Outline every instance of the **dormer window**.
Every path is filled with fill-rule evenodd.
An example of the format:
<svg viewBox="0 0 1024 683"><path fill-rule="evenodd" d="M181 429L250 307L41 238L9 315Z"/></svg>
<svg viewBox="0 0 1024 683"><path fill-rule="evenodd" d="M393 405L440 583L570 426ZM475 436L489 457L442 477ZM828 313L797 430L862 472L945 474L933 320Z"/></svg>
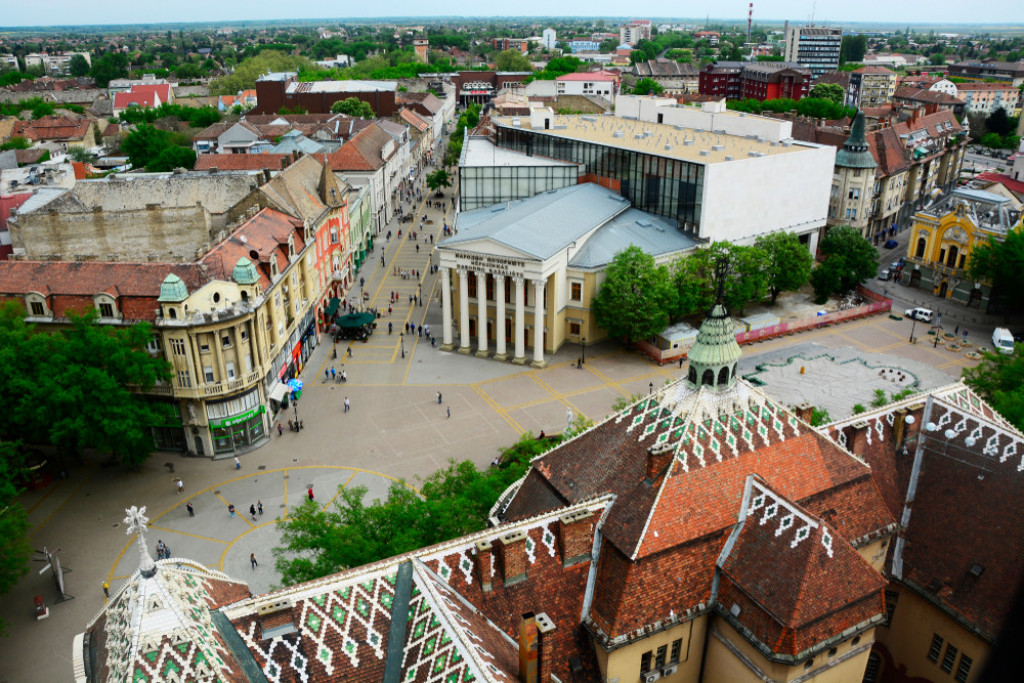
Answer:
<svg viewBox="0 0 1024 683"><path fill-rule="evenodd" d="M110 294L97 294L94 298L94 302L96 309L99 313L100 318L107 319L120 319L121 315L117 308L116 301Z"/></svg>
<svg viewBox="0 0 1024 683"><path fill-rule="evenodd" d="M279 274L276 258L272 256L270 260L270 264L271 276L275 279Z"/></svg>
<svg viewBox="0 0 1024 683"><path fill-rule="evenodd" d="M44 317L51 316L52 313L46 303L45 297L38 293L31 293L26 296L26 306L29 316L34 317Z"/></svg>
<svg viewBox="0 0 1024 683"><path fill-rule="evenodd" d="M289 258L295 257L294 239L294 235L290 235L288 242L288 248Z"/></svg>

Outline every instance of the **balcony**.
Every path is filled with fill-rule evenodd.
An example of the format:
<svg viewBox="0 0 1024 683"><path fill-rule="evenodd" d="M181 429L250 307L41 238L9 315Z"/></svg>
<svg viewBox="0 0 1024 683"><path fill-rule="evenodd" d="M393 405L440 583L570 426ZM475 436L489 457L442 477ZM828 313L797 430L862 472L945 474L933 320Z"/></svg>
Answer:
<svg viewBox="0 0 1024 683"><path fill-rule="evenodd" d="M156 387L146 393L154 395L172 396L181 399L205 399L228 395L243 390L251 388L266 374L265 370L259 369L253 371L242 377L224 382L201 384L199 386L185 387L172 386L168 384Z"/></svg>

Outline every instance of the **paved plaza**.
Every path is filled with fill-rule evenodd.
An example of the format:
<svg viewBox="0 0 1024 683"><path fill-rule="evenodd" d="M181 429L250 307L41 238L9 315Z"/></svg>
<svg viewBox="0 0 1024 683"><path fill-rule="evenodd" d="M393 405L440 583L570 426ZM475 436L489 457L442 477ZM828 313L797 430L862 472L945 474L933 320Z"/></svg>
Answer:
<svg viewBox="0 0 1024 683"><path fill-rule="evenodd" d="M310 485L318 504L329 505L342 487L365 485L371 498L384 496L391 483L402 480L412 487L451 459L470 459L482 467L526 431L557 433L565 427L566 408L597 421L609 414L614 401L682 377L678 365L659 367L611 342L587 348L584 369L575 368L579 347L567 347L549 358L549 367L538 369L439 351L440 344L417 334L398 336L407 322L426 323L438 337L441 323L435 276L398 277L395 268L428 273L431 243L397 238L397 226L390 227L395 233L385 248L385 266L380 266L380 247L369 257L360 274L373 306L386 310L394 290L399 301L368 342L336 345L326 335L303 370L304 390L297 409L306 429L274 436L266 446L240 456L240 471L231 458L210 461L157 452L137 473L100 465L101 457L90 457L49 488L24 494L33 548L59 548L71 600L56 605L53 578L36 564L11 592L0 598L0 611L9 625L9 637L0 639L0 682L65 681L71 674L71 640L103 606L102 582L109 579L112 592L137 566L138 560L122 522L126 506L145 505L152 520L151 545L162 539L174 557L184 557L248 581L254 593L266 591L277 583L272 549L279 543L275 520L305 501ZM786 403L822 402L835 420L845 415L843 406L870 402L874 381L882 367L899 369L913 376L921 389L953 381L970 361L961 353L931 347L919 323L920 343L909 344L911 322L880 316L745 347L740 372L745 375L759 372L768 392ZM435 243L451 212L421 206L416 215L428 214ZM36 622L32 609L33 596L42 595L50 607L50 618ZM347 371L348 383L325 381L324 370ZM260 501L265 513L251 520L247 509ZM408 303L408 297L422 291L423 306ZM176 493L175 479L184 480L184 494ZM898 390L896 383L880 380L889 392ZM250 568L249 553L255 553L259 567ZM191 502L197 516L189 517L186 503ZM350 398L351 411L343 412L344 398Z"/></svg>

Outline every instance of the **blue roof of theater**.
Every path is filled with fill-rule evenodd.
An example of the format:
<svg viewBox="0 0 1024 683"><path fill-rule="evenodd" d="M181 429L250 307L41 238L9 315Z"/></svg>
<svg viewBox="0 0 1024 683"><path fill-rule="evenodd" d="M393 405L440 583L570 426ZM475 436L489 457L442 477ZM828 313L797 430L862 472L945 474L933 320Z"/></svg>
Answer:
<svg viewBox="0 0 1024 683"><path fill-rule="evenodd" d="M444 247L454 247L483 239L496 242L544 261L575 243L581 247L571 260L570 265L582 268L600 267L610 262L617 253L634 244L653 256L689 249L696 246L696 242L678 230L673 221L631 207L626 199L612 191L590 182L547 192L525 199L507 202L460 213L456 223L458 234L442 243ZM578 243L586 237L585 245Z"/></svg>

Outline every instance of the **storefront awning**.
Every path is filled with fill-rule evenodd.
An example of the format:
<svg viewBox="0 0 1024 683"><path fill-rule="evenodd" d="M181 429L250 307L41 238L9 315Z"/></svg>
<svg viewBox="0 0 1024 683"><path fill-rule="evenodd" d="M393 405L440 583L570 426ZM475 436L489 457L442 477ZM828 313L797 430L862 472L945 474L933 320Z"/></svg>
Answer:
<svg viewBox="0 0 1024 683"><path fill-rule="evenodd" d="M326 308L324 312L325 317L329 319L334 316L337 311L340 304L340 299L336 297L330 299Z"/></svg>
<svg viewBox="0 0 1024 683"><path fill-rule="evenodd" d="M280 403L290 391L289 386L285 383L279 383L270 391L270 400Z"/></svg>

